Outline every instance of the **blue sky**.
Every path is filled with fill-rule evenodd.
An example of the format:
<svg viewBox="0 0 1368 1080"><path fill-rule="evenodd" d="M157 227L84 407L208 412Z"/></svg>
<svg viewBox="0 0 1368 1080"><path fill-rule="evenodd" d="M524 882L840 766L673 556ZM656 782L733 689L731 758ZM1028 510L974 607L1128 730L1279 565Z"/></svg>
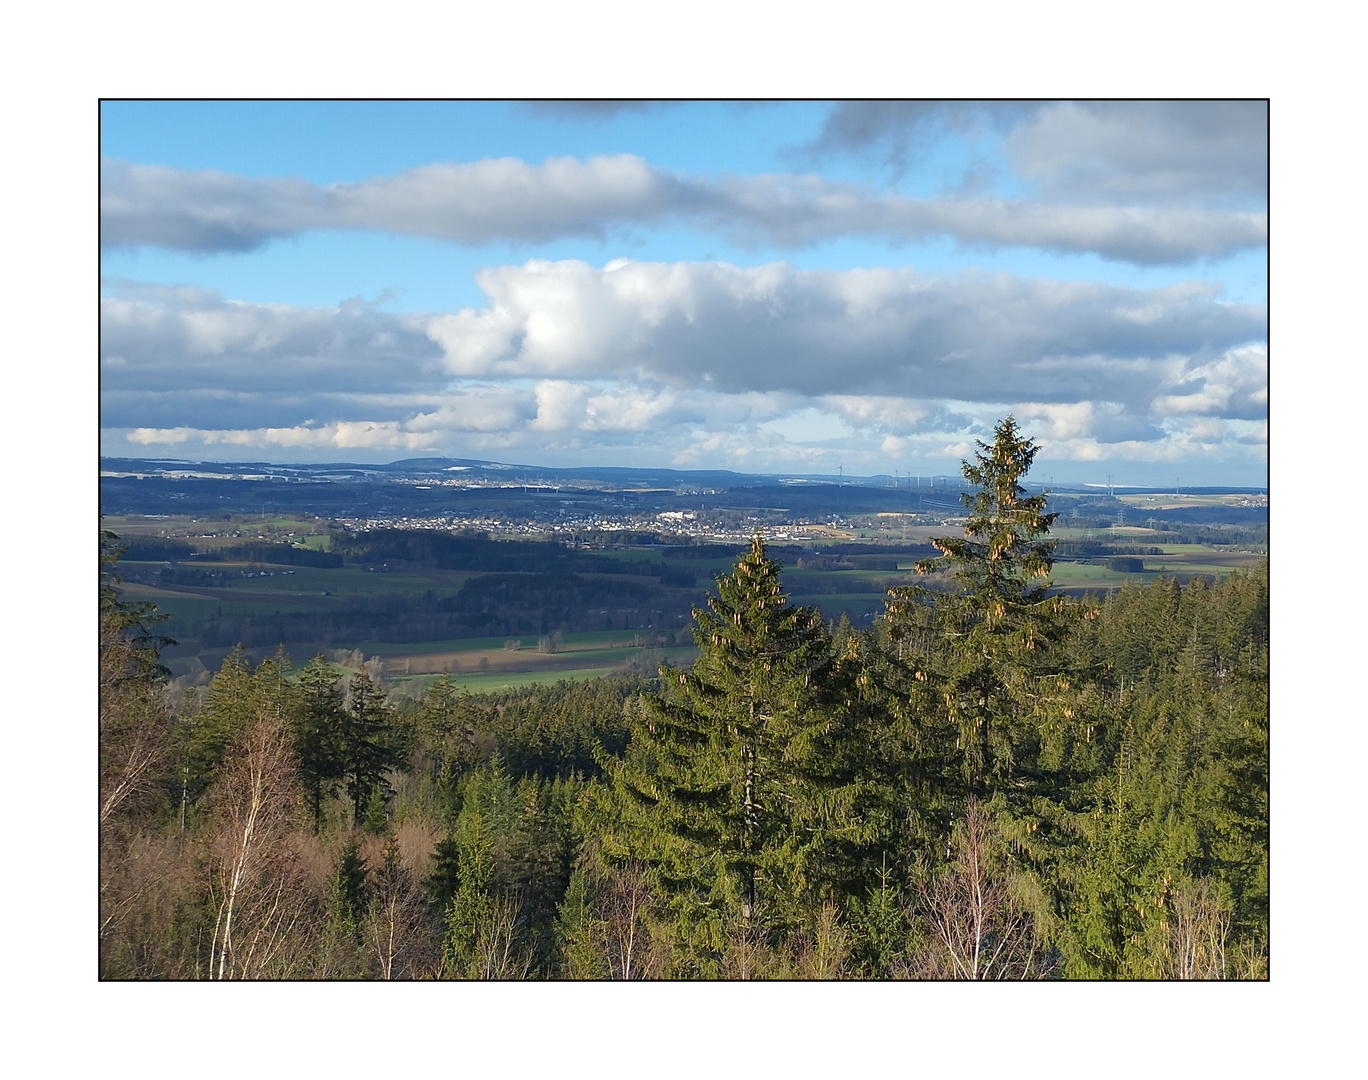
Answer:
<svg viewBox="0 0 1368 1080"><path fill-rule="evenodd" d="M641 463L778 472L949 472L1008 410L1042 443L1039 465L1060 481L1265 484L1267 455L1267 111L1261 102L677 103L604 107L553 103L107 102L101 107L101 452L109 455L271 460L388 460L431 453L548 465Z"/></svg>

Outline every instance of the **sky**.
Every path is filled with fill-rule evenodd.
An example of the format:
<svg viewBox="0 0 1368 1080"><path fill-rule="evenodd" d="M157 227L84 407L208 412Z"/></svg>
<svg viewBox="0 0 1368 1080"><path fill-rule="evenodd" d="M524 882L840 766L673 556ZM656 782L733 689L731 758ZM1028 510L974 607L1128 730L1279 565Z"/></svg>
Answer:
<svg viewBox="0 0 1368 1080"><path fill-rule="evenodd" d="M1059 482L1197 486L1267 484L1268 384L1268 113L1264 101L468 102L104 102L100 108L100 448L108 456L203 460L382 461L437 455L545 466L640 465L798 474L948 474L1010 412L1040 444L1035 477Z"/></svg>

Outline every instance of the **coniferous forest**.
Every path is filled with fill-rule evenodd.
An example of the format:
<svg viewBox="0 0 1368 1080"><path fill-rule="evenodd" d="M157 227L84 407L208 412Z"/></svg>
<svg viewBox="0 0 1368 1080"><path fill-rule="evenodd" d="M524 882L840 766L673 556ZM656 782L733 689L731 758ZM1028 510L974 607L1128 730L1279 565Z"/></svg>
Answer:
<svg viewBox="0 0 1368 1080"><path fill-rule="evenodd" d="M168 696L155 608L120 598L117 536L101 534L99 761L99 972L103 979L1262 979L1269 973L1269 596L1267 568L1181 585L1169 577L1079 601L1049 590L1052 513L1021 485L1037 450L1008 417L966 466L968 526L917 569L953 573L954 588L896 587L867 631L786 601L781 569L757 536L693 617L699 656L690 668L472 696L437 678L419 699L392 700L369 672L343 678L320 655L298 669L282 653L254 664L235 650L201 692Z"/></svg>

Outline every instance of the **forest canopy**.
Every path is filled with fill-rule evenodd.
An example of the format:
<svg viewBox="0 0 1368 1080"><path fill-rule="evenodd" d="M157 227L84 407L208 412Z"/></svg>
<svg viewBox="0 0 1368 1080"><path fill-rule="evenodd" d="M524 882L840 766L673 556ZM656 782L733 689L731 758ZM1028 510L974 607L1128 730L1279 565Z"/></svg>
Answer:
<svg viewBox="0 0 1368 1080"><path fill-rule="evenodd" d="M102 979L690 978L1178 979L1267 978L1269 948L1268 567L1180 584L1169 576L1077 600L1052 589L1049 497L1022 486L1038 448L1008 416L965 465L967 522L961 535L940 537L919 571L953 575L953 589L896 586L868 629L789 602L780 563L757 534L692 614L698 658L690 667L473 695L440 676L418 698L390 695L379 672L343 669L319 655L298 666L281 652L255 663L235 648L204 689L169 695L156 609L120 594L117 536L100 534L99 968ZM336 556L424 558L439 566L508 557L511 547L435 537L419 552L401 534L349 537ZM510 563L490 588L558 590L574 605L575 555L564 554L564 575L526 583Z"/></svg>

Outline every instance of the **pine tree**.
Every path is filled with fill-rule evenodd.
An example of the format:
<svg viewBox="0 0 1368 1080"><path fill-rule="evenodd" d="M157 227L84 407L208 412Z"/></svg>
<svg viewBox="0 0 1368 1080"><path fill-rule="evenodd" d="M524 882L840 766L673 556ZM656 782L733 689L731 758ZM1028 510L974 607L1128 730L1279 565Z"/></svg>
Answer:
<svg viewBox="0 0 1368 1080"><path fill-rule="evenodd" d="M344 846L335 871L333 883L334 902L336 913L350 925L354 924L365 903L369 869L360 853L356 837L351 837Z"/></svg>

